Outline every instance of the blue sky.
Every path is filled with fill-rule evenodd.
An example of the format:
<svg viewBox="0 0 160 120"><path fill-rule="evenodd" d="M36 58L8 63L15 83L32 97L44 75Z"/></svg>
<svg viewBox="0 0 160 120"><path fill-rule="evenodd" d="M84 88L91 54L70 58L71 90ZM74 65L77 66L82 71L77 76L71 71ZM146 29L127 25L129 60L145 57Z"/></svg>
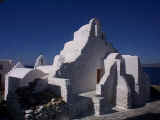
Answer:
<svg viewBox="0 0 160 120"><path fill-rule="evenodd" d="M111 42L115 48L117 48L121 53L126 54L136 55L140 56L143 63L149 63L160 62L160 53L159 55L160 47L160 1L158 0L4 0L4 2L0 3L0 58L12 59L17 61L21 61L26 64L32 64L40 53L44 54L48 64L53 62L53 58L63 47L64 43L68 41L73 39L73 32L77 30L81 26L88 23L90 19L95 17L99 19L102 25L103 29L107 36L107 41Z"/></svg>

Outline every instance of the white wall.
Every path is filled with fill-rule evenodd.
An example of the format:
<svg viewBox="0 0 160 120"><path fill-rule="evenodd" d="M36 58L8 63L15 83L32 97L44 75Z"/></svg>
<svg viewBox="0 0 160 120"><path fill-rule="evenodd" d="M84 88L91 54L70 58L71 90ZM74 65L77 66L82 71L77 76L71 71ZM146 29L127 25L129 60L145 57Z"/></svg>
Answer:
<svg viewBox="0 0 160 120"><path fill-rule="evenodd" d="M145 104L146 100L147 97L146 97L149 93L148 91L146 95L146 92L144 91L148 90L149 85L147 85L147 80L143 74L144 74L141 67L139 58L138 56L122 55L123 60L123 64L121 64L121 73L118 79L117 95L118 97L117 101L117 105L122 106L124 108L126 108L132 106L140 106ZM122 94L123 92L123 95L121 96L118 94ZM126 101L125 103L121 101ZM122 82L125 81L124 83ZM126 96L125 94L126 92Z"/></svg>
<svg viewBox="0 0 160 120"><path fill-rule="evenodd" d="M10 60L0 60L0 65L4 66L3 67L3 69L0 69L1 78L1 82L3 83L0 83L4 88L5 86L5 75L10 71L13 66L13 62Z"/></svg>
<svg viewBox="0 0 160 120"><path fill-rule="evenodd" d="M7 94L8 96L9 92L14 92L14 90L20 87L28 86L31 81L32 83L35 79L39 79L38 83L35 89L36 89L37 92L45 89L48 87L48 79L43 79L43 78L46 74L39 70L27 70L29 71L25 74L24 75L23 79L22 76L20 73L19 74L15 74L17 73L17 71L13 69L11 72L13 73L9 74L11 73L7 74L5 82L6 83L5 88L6 86L5 91L5 99L7 99ZM25 69L24 67L23 69ZM18 71L20 72L22 71ZM15 76L16 75L18 76Z"/></svg>
<svg viewBox="0 0 160 120"><path fill-rule="evenodd" d="M139 71L140 73L139 69L139 65L140 67L139 62L139 57L137 56L126 55L122 55L123 58L125 63L125 70L126 74L132 75L134 79L136 84L140 83L139 82L138 79L139 81Z"/></svg>
<svg viewBox="0 0 160 120"><path fill-rule="evenodd" d="M32 82L37 79L39 79L38 83L35 89L37 90L35 91L40 91L45 89L46 87L47 89L48 84L48 80L47 79L43 79L43 78L46 74L41 71L37 70L34 70L30 72L20 81L20 87L25 86L29 85L27 84L31 82Z"/></svg>
<svg viewBox="0 0 160 120"><path fill-rule="evenodd" d="M49 83L51 90L54 90L52 91L57 93L54 93L59 95L59 92L61 96L65 102L70 102L71 98L69 98L73 96L71 96L72 94L72 92L70 88L70 80L69 79L57 78L52 78L52 82L50 79ZM57 87L55 90L54 87ZM58 89L59 88L61 89Z"/></svg>
<svg viewBox="0 0 160 120"><path fill-rule="evenodd" d="M117 80L117 62L119 59L119 62L121 57L119 53L111 53L107 56L108 57L104 59L105 72L101 79L99 84L97 84L96 93L96 94L104 97L106 104L110 104L114 105L116 100L116 96Z"/></svg>
<svg viewBox="0 0 160 120"><path fill-rule="evenodd" d="M105 58L106 54L108 54L115 51L109 43L105 42L105 38L103 32L101 31L99 22L95 19L94 19L89 22L89 24L82 26L79 30L74 33L74 40L68 42L64 45L64 49L60 52L60 54L56 56L54 60L52 72L51 72L49 80L52 80L52 76L53 77L65 78L70 79L73 92L74 93L86 92L92 90L96 89L96 70L104 67L103 64L103 59Z"/></svg>

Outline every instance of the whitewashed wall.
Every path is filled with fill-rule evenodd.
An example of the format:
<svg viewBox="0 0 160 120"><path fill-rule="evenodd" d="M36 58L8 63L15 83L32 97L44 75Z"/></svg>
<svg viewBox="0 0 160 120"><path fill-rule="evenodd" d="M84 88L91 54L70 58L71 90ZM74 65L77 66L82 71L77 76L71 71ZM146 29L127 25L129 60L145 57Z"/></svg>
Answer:
<svg viewBox="0 0 160 120"><path fill-rule="evenodd" d="M108 54L115 51L110 44L105 41L105 37L102 31L101 32L101 27L97 19L92 19L89 23L89 24L82 26L79 30L74 33L74 40L68 42L64 45L64 49L61 51L59 55L55 56L53 66L52 72L51 72L49 80L52 80L52 76L53 77L65 78L70 79L71 85L74 94L75 93L85 92L96 89L96 70L104 67L103 62L103 60L107 54Z"/></svg>
<svg viewBox="0 0 160 120"><path fill-rule="evenodd" d="M8 96L9 92L14 92L15 90L16 89L20 87L28 86L31 81L32 83L35 79L39 79L38 83L35 89L36 89L37 92L45 89L48 87L48 81L47 79L43 79L43 78L46 74L39 70L30 69L26 68L16 68L11 71L10 72L6 77L6 80L5 84L6 82L5 91L5 99L7 99L7 94Z"/></svg>
<svg viewBox="0 0 160 120"><path fill-rule="evenodd" d="M10 60L0 60L0 65L2 65L2 69L0 69L0 73L1 77L0 80L1 78L1 83L0 83L2 88L3 86L5 89L5 75L10 71L13 66L13 62Z"/></svg>

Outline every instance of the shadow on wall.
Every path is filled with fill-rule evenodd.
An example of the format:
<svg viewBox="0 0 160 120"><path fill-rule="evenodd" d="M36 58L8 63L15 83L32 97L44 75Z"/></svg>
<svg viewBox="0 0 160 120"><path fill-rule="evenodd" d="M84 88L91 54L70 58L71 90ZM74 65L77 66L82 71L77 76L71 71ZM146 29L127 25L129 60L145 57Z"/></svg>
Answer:
<svg viewBox="0 0 160 120"><path fill-rule="evenodd" d="M129 93L128 91L128 100L129 104L128 102L128 107L131 107L131 109L134 105L134 96L137 96L135 90L135 85L134 87L135 84L134 79L132 75L124 74L123 76L125 79Z"/></svg>
<svg viewBox="0 0 160 120"><path fill-rule="evenodd" d="M117 71L117 66L118 65L114 64L111 69L110 75L109 76L105 84L106 84L106 88L105 86L104 91L108 91L108 93L106 94L103 93L103 96L106 98L104 99L108 101L108 104L112 104L114 107L116 103L116 91L117 81L115 81L117 78L117 72L114 71Z"/></svg>
<svg viewBox="0 0 160 120"><path fill-rule="evenodd" d="M48 87L48 89L52 91L52 93L53 91L56 96L61 96L61 90L60 86L53 85L49 84Z"/></svg>
<svg viewBox="0 0 160 120"><path fill-rule="evenodd" d="M160 91L159 91L153 87L151 86L150 90L151 92L151 98L149 102L157 101L160 100Z"/></svg>
<svg viewBox="0 0 160 120"><path fill-rule="evenodd" d="M79 119L85 117L90 116L94 114L94 107L92 101L92 99L88 97L82 96L76 96L76 101L80 101L78 102L75 104L74 104L72 109L71 110L72 114L73 114L72 118L75 119Z"/></svg>
<svg viewBox="0 0 160 120"><path fill-rule="evenodd" d="M144 103L139 99L141 99L142 91L140 92L141 91L136 92L135 89L136 89L135 86L137 83L135 83L135 78L132 76L134 75L126 74L127 73L125 67L126 69L126 65L124 60L122 59L121 71L120 72L121 75L124 79L126 83L128 91L128 108L136 108L141 107L145 105L145 103ZM140 88L143 87L142 84Z"/></svg>

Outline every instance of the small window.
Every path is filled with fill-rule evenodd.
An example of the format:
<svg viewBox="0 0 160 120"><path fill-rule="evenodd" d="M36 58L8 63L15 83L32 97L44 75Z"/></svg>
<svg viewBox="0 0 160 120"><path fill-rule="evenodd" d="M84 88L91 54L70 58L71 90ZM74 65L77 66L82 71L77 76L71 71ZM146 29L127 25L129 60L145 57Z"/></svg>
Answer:
<svg viewBox="0 0 160 120"><path fill-rule="evenodd" d="M3 65L0 65L0 70L4 69L3 68Z"/></svg>

